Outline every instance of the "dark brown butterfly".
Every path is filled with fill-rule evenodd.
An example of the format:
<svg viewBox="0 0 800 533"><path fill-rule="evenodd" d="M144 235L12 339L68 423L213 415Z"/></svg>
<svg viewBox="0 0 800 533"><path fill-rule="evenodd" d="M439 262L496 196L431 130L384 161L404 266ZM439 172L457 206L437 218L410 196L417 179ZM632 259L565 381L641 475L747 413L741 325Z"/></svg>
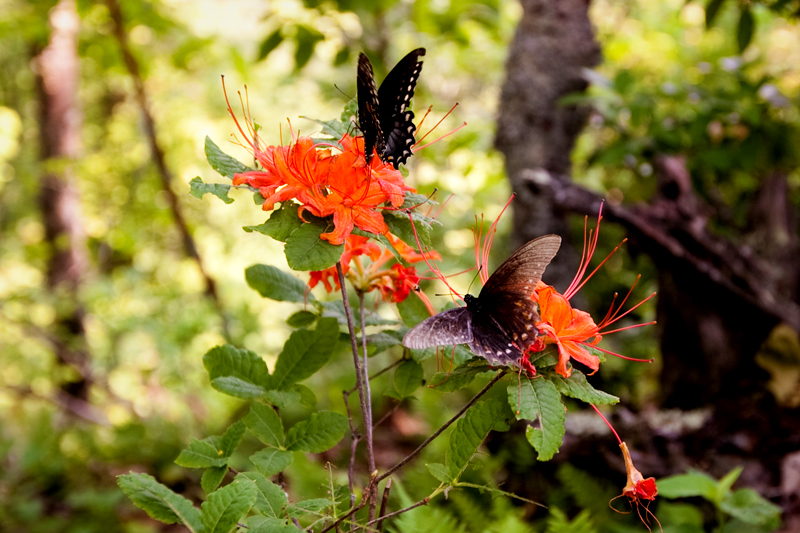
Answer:
<svg viewBox="0 0 800 533"><path fill-rule="evenodd" d="M410 330L403 339L403 345L414 350L442 345L468 344L474 353L497 365L516 364L538 336L538 331L534 325L539 319L537 307L531 296L545 269L560 248L561 237L555 235L546 235L530 241L514 252L489 278L478 296L465 295L466 306L445 311L425 320Z"/></svg>
<svg viewBox="0 0 800 533"><path fill-rule="evenodd" d="M425 48L418 48L405 56L392 70L377 89L372 67L367 55L360 53L357 74L358 115L359 127L364 137L366 162L370 162L374 148L383 162L392 164L396 169L410 157L416 128L413 122L414 113L406 109L412 97L422 66L419 58L425 54Z"/></svg>

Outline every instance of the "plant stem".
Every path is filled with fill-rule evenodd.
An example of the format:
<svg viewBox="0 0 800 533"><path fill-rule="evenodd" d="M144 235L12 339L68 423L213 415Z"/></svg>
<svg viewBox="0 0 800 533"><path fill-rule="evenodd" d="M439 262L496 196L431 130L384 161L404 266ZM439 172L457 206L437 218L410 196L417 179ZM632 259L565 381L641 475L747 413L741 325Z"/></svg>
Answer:
<svg viewBox="0 0 800 533"><path fill-rule="evenodd" d="M378 517L379 517L376 528L378 533L382 532L383 523L383 519L385 515L387 505L391 487L393 479L389 478L385 486L383 494L379 513Z"/></svg>
<svg viewBox="0 0 800 533"><path fill-rule="evenodd" d="M365 326L364 305L364 297L363 292L357 290L359 301L363 363L361 369L363 374L362 378L362 382L364 386L364 395L366 399L366 410L364 413L364 419L366 443L368 455L368 462L370 475L370 479L377 474L376 469L374 456L372 414L370 383L368 369L368 355ZM374 520L377 504L377 482L369 485L370 492L368 496L369 506L368 520Z"/></svg>
<svg viewBox="0 0 800 533"><path fill-rule="evenodd" d="M456 415L449 420L417 448L406 457L386 472L377 478L378 483L389 476L406 464L453 423L463 415L469 407L470 407L481 397L498 381L505 375L505 371L500 371L489 383L468 402L463 407Z"/></svg>
<svg viewBox="0 0 800 533"><path fill-rule="evenodd" d="M370 521L365 524L365 527L370 525L375 522L380 521L399 515L414 509L421 506L428 504L431 498L430 496L408 507L394 512L386 515L374 520Z"/></svg>

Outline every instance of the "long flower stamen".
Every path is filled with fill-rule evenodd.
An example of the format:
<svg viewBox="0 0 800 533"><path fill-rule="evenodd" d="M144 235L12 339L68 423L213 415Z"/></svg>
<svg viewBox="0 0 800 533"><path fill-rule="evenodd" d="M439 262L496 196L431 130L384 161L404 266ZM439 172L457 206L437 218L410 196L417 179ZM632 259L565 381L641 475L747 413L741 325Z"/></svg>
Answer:
<svg viewBox="0 0 800 533"><path fill-rule="evenodd" d="M411 211L407 209L407 213L410 221L417 246L425 262L428 266L431 272L435 273L439 280L443 282L454 295L463 300L463 297L447 282L446 277L442 274L440 269L436 267L432 264L433 260L428 258L428 251L423 249L416 228Z"/></svg>
<svg viewBox="0 0 800 533"><path fill-rule="evenodd" d="M594 349L602 352L606 354L610 355L626 360L637 362L646 362L650 363L654 362L654 358L646 359L640 359L628 357L596 346L589 343L584 342L580 341L576 341L577 343Z"/></svg>

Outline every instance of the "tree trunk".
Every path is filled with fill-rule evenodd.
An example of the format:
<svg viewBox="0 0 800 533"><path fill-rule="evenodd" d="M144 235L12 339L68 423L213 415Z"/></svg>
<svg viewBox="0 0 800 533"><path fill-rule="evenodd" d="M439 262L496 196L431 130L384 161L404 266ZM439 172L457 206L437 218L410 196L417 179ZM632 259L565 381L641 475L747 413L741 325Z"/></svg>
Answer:
<svg viewBox="0 0 800 533"><path fill-rule="evenodd" d="M587 117L588 109L558 104L560 99L570 94L584 91L587 86L582 70L599 64L601 57L599 45L594 39L586 0L522 0L523 14L510 49L506 65L506 77L501 96L495 145L505 156L507 174L517 195L514 204L514 248L533 238L549 233L566 234L568 228L564 212L559 211L547 195L533 195L524 183L526 175L533 169L543 168L555 174L569 175L571 170L570 153ZM574 275L576 262L574 252L565 247L548 268L548 282L566 286Z"/></svg>
<svg viewBox="0 0 800 533"><path fill-rule="evenodd" d="M79 155L80 147L81 114L78 99L79 77L79 60L77 50L77 40L80 22L74 0L61 0L50 12L51 33L49 43L37 58L36 62L41 101L40 125L44 174L41 181L40 200L46 238L51 254L48 265L47 285L60 299L54 346L58 362L72 366L79 373L79 379L63 386L65 393L86 400L90 378L89 358L85 338L84 311L78 299L78 291L89 262L82 222L79 194L75 185L71 167L72 161Z"/></svg>

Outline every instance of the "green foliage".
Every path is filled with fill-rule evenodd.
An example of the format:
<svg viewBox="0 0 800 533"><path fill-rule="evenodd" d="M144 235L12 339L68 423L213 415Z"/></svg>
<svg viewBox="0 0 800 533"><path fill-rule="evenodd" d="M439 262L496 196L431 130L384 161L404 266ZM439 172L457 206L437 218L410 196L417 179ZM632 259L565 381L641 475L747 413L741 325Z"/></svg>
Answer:
<svg viewBox="0 0 800 533"><path fill-rule="evenodd" d="M237 474L237 478L242 478L253 482L257 490L256 497L253 507L264 516L274 518L282 518L284 515L283 510L287 503L286 493L281 488L259 473L249 472Z"/></svg>
<svg viewBox="0 0 800 533"><path fill-rule="evenodd" d="M538 420L538 427L527 426L526 431L527 439L537 451L539 460L544 461L551 459L559 449L565 432L565 409L561 401L559 392L551 381L540 378L522 379L520 386L508 386L508 402L512 409L517 410L517 420Z"/></svg>
<svg viewBox="0 0 800 533"><path fill-rule="evenodd" d="M326 411L320 411L311 415L309 419L298 423L289 430L286 436L286 449L292 451L299 451L311 453L320 453L326 451L334 446L343 438L348 426L347 418L338 413Z"/></svg>
<svg viewBox="0 0 800 533"><path fill-rule="evenodd" d="M482 374L490 370L489 366L482 360L465 363L457 367L450 372L437 372L431 379L431 386L436 390L440 392L454 392L462 389L468 386Z"/></svg>
<svg viewBox="0 0 800 533"><path fill-rule="evenodd" d="M307 291L307 285L295 277L271 265L254 265L245 269L245 275L248 285L264 297L277 301L284 301L297 302L314 301L314 296Z"/></svg>
<svg viewBox="0 0 800 533"><path fill-rule="evenodd" d="M448 452L446 459L446 466L451 478L457 479L462 471L466 468L472 456L491 430L506 431L511 415L506 404L498 399L494 399L479 402L468 409L463 418L458 421L451 433Z"/></svg>
<svg viewBox="0 0 800 533"><path fill-rule="evenodd" d="M244 165L234 158L226 154L206 135L204 149L209 165L221 175L233 180L235 173L243 173L252 170Z"/></svg>
<svg viewBox="0 0 800 533"><path fill-rule="evenodd" d="M400 399L405 398L413 395L416 390L422 385L424 374L422 366L414 360L405 360L396 369L394 375L394 388Z"/></svg>
<svg viewBox="0 0 800 533"><path fill-rule="evenodd" d="M196 198L201 199L206 194L211 194L217 197L227 204L231 204L234 200L227 195L232 187L233 186L225 184L205 184L200 177L195 177L189 182L190 186L190 194Z"/></svg>
<svg viewBox="0 0 800 533"><path fill-rule="evenodd" d="M245 399L250 399L262 396L268 387L270 376L265 362L256 354L248 350L238 349L229 345L215 347L204 355L203 364L208 372L212 387L219 391L232 396Z"/></svg>
<svg viewBox="0 0 800 533"><path fill-rule="evenodd" d="M619 402L619 398L593 388L588 382L585 375L574 368L569 378L565 378L559 375L547 373L549 377L559 393L572 398L578 399L584 402L597 405L612 405Z"/></svg>
<svg viewBox="0 0 800 533"><path fill-rule="evenodd" d="M249 412L242 420L249 430L263 443L276 448L280 448L283 446L284 438L283 424L274 409L254 401Z"/></svg>
<svg viewBox="0 0 800 533"><path fill-rule="evenodd" d="M201 507L202 511L202 521L204 528L204 533L229 533L237 528L237 523L245 516L255 502L258 491L254 482L247 479L235 479L232 483L210 494Z"/></svg>
<svg viewBox="0 0 800 533"><path fill-rule="evenodd" d="M296 230L301 227L303 223L298 215L297 208L297 204L290 202L283 202L279 208L273 210L267 221L260 225L256 226L246 226L242 228L247 232L258 232L282 242L286 242L291 234Z"/></svg>
<svg viewBox="0 0 800 533"><path fill-rule="evenodd" d="M147 474L132 473L118 476L118 482L120 487L136 506L145 511L151 517L167 524L180 523L194 533L205 532L204 526L205 520L201 521L201 514L188 500L176 494Z"/></svg>
<svg viewBox="0 0 800 533"><path fill-rule="evenodd" d="M568 518L562 511L555 507L550 509L550 515L547 521L546 533L594 533L597 531L592 522L590 514L586 511L582 512L571 521Z"/></svg>
<svg viewBox="0 0 800 533"><path fill-rule="evenodd" d="M289 451L281 450L273 448L267 448L252 455L249 459L256 467L259 472L265 476L272 476L282 471L292 463L293 459L293 454Z"/></svg>
<svg viewBox="0 0 800 533"><path fill-rule="evenodd" d="M287 262L290 268L297 271L314 271L323 270L334 265L339 259L344 249L344 245L334 245L320 238L321 233L334 231L333 225L320 226L313 224L303 224L289 235L286 241L285 251Z"/></svg>

